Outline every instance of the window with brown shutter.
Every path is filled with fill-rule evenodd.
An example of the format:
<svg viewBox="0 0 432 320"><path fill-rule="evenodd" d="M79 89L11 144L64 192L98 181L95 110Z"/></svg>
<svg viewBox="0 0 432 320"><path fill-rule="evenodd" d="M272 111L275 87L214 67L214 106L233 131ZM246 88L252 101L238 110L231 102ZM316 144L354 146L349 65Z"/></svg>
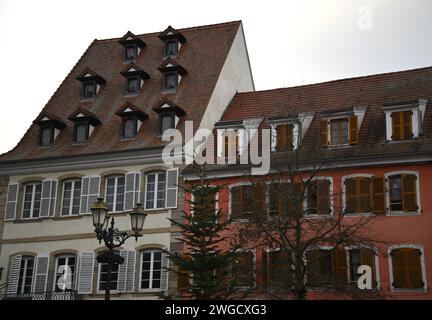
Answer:
<svg viewBox="0 0 432 320"><path fill-rule="evenodd" d="M282 250L272 251L267 253L266 268L265 267L266 280L267 288L275 290L287 290L291 288L293 283L292 261L292 257L290 253Z"/></svg>
<svg viewBox="0 0 432 320"><path fill-rule="evenodd" d="M200 214L202 218L210 218L216 214L216 192L211 190L211 188L207 188L198 193L194 193L193 208L194 215Z"/></svg>
<svg viewBox="0 0 432 320"><path fill-rule="evenodd" d="M357 144L358 142L358 116L353 116L349 118L349 137L348 139L350 144Z"/></svg>
<svg viewBox="0 0 432 320"><path fill-rule="evenodd" d="M237 157L239 154L239 137L236 133L235 138L233 134L228 134L223 137L224 145L224 157L227 158L230 156L233 157ZM229 153L231 152L232 154Z"/></svg>
<svg viewBox="0 0 432 320"><path fill-rule="evenodd" d="M328 120L320 120L320 145L323 146L327 146L329 145L328 128Z"/></svg>
<svg viewBox="0 0 432 320"><path fill-rule="evenodd" d="M253 185L244 185L231 188L231 217L235 219L247 219L253 217L254 214L264 214L264 208L265 204L264 195L264 183L258 183Z"/></svg>
<svg viewBox="0 0 432 320"><path fill-rule="evenodd" d="M280 125L276 125L276 151L282 152L283 151L289 151L293 149L293 125L291 124L284 124Z"/></svg>
<svg viewBox="0 0 432 320"><path fill-rule="evenodd" d="M419 249L407 248L402 248L398 249L393 249L391 252L392 265L393 277L393 287L399 289L420 289L424 287L423 278L421 258L421 252Z"/></svg>
<svg viewBox="0 0 432 320"><path fill-rule="evenodd" d="M394 175L389 177L390 211L416 212L418 210L417 199L417 195L416 184L417 176L413 174L402 174L400 175Z"/></svg>
<svg viewBox="0 0 432 320"><path fill-rule="evenodd" d="M306 254L307 264L307 282L308 286L313 287L328 287L332 286L333 278L333 262L332 253L328 250L320 249L308 250Z"/></svg>
<svg viewBox="0 0 432 320"><path fill-rule="evenodd" d="M315 180L309 182L306 187L307 191L306 190L307 207L306 214L314 214L325 215L331 213L330 200L330 181L326 179L321 179Z"/></svg>
<svg viewBox="0 0 432 320"><path fill-rule="evenodd" d="M373 177L373 212L377 214L382 214L386 212L386 197L385 178L383 177Z"/></svg>
<svg viewBox="0 0 432 320"><path fill-rule="evenodd" d="M333 285L338 286L346 285L348 281L348 274L347 259L346 252L344 248L339 248L338 246L332 253L332 273Z"/></svg>
<svg viewBox="0 0 432 320"><path fill-rule="evenodd" d="M341 145L348 144L348 121L347 117L342 119L334 119L330 120L330 141L331 145Z"/></svg>
<svg viewBox="0 0 432 320"><path fill-rule="evenodd" d="M412 125L412 110L407 110L409 111L391 112L392 132L392 140L407 140L413 138Z"/></svg>
<svg viewBox="0 0 432 320"><path fill-rule="evenodd" d="M353 177L345 180L345 207L346 213L367 213L372 211L372 194L371 190L372 178L366 177Z"/></svg>
<svg viewBox="0 0 432 320"><path fill-rule="evenodd" d="M372 288L377 288L376 272L375 261L375 254L372 250L366 249L350 249L349 252L349 261L350 279L351 285L357 287L357 283L360 276L362 275L358 273L358 268L363 265L371 266L372 276Z"/></svg>
<svg viewBox="0 0 432 320"><path fill-rule="evenodd" d="M251 252L240 252L237 256L232 267L233 277L235 281L236 286L241 287L253 287L255 283L254 260L254 254Z"/></svg>

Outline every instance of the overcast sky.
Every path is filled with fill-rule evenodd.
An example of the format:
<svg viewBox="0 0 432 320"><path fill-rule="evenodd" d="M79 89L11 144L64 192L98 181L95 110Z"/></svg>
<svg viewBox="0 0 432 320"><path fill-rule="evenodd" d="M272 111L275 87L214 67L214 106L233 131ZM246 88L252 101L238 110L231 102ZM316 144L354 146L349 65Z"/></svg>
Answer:
<svg viewBox="0 0 432 320"><path fill-rule="evenodd" d="M164 30L169 25L177 28L190 27L242 19L254 78L257 90L313 83L349 77L415 68L432 65L432 0L304 0L262 1L222 0L140 1L78 0L71 1L47 0L0 0L0 153L6 152L15 146L64 78L94 38L101 39L122 36L129 30L136 34L140 34Z"/></svg>

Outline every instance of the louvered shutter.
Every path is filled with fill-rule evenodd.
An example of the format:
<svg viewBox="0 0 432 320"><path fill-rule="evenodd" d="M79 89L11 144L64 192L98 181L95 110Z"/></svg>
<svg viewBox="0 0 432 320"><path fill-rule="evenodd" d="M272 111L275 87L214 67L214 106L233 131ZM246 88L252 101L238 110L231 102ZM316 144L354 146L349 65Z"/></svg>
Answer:
<svg viewBox="0 0 432 320"><path fill-rule="evenodd" d="M410 139L413 137L412 128L412 113L414 113L410 110L408 111L406 111L402 112L401 117L401 122L402 129L403 139Z"/></svg>
<svg viewBox="0 0 432 320"><path fill-rule="evenodd" d="M57 186L57 180L47 179L42 182L41 200L41 204L40 217L46 217L53 216L54 214L54 210Z"/></svg>
<svg viewBox="0 0 432 320"><path fill-rule="evenodd" d="M401 138L401 112L393 112L391 113L392 131L392 137L391 135L392 140L400 140Z"/></svg>
<svg viewBox="0 0 432 320"><path fill-rule="evenodd" d="M138 172L130 172L126 174L125 193L125 211L129 211L132 210L139 201L140 187L140 180L141 174Z"/></svg>
<svg viewBox="0 0 432 320"><path fill-rule="evenodd" d="M383 177L373 177L373 212L377 214L382 214L386 212L386 201L385 182L385 178Z"/></svg>
<svg viewBox="0 0 432 320"><path fill-rule="evenodd" d="M314 250L310 250L306 252L307 264L307 282L308 286L313 287L315 287L320 286L321 264L320 251L315 249Z"/></svg>
<svg viewBox="0 0 432 320"><path fill-rule="evenodd" d="M6 201L6 206L4 218L5 221L10 221L15 219L16 215L17 206L17 202L19 186L18 184L9 184L8 189Z"/></svg>
<svg viewBox="0 0 432 320"><path fill-rule="evenodd" d="M78 284L78 294L91 294L93 290L93 276L94 270L95 252L81 252L79 256Z"/></svg>
<svg viewBox="0 0 432 320"><path fill-rule="evenodd" d="M166 179L166 208L175 208L177 207L178 187L178 174L179 170L178 168L175 168L167 170Z"/></svg>
<svg viewBox="0 0 432 320"><path fill-rule="evenodd" d="M119 255L124 258L124 264L119 265L118 274L118 283L117 290L120 292L133 292L134 288L135 266L135 251L131 250L122 250Z"/></svg>
<svg viewBox="0 0 432 320"><path fill-rule="evenodd" d="M124 250L120 251L119 255L124 258L124 262L118 266L118 273L117 290L120 292L125 292L126 290L126 277L127 271L128 255L129 251L128 250Z"/></svg>
<svg viewBox="0 0 432 320"><path fill-rule="evenodd" d="M33 277L32 292L37 293L45 292L46 291L48 275L49 266L49 262L50 258L48 254L40 254L36 256L35 263L35 267Z"/></svg>
<svg viewBox="0 0 432 320"><path fill-rule="evenodd" d="M371 250L365 249L361 249L360 251L360 255L361 265L366 265L371 267L372 275L372 288L377 288L376 270L375 265L375 253Z"/></svg>
<svg viewBox="0 0 432 320"><path fill-rule="evenodd" d="M417 249L406 249L405 253L406 257L406 263L408 272L407 279L408 277L409 288L416 289L424 287L422 273L421 255L421 251Z"/></svg>
<svg viewBox="0 0 432 320"><path fill-rule="evenodd" d="M265 211L264 210L265 203L264 190L264 184L262 183L256 183L254 186L254 193L255 215L258 217L263 217Z"/></svg>
<svg viewBox="0 0 432 320"><path fill-rule="evenodd" d="M392 258L393 282L393 287L396 288L407 288L408 284L405 280L405 275L406 271L405 267L404 254L403 250L399 249L394 249L396 250L392 250L391 254Z"/></svg>
<svg viewBox="0 0 432 320"><path fill-rule="evenodd" d="M126 275L126 292L133 292L134 290L135 271L136 259L136 253L134 250L130 250L128 256L127 266Z"/></svg>
<svg viewBox="0 0 432 320"><path fill-rule="evenodd" d="M283 150L283 144L284 137L283 133L284 129L282 125L278 125L277 127L276 125L276 151L280 152L281 151Z"/></svg>
<svg viewBox="0 0 432 320"><path fill-rule="evenodd" d="M242 186L239 186L231 188L231 218L237 218L241 217L241 192Z"/></svg>
<svg viewBox="0 0 432 320"><path fill-rule="evenodd" d="M320 145L322 146L326 146L329 144L328 129L328 121L326 120L321 120L320 123Z"/></svg>
<svg viewBox="0 0 432 320"><path fill-rule="evenodd" d="M317 181L317 193L318 201L317 208L318 214L323 215L330 214L331 210L330 205L330 181L325 179L326 180L321 180Z"/></svg>
<svg viewBox="0 0 432 320"><path fill-rule="evenodd" d="M403 181L402 185L403 195L403 211L411 212L413 211L417 211L418 207L417 206L416 183L417 176L415 175L405 174L407 175L402 175L402 179Z"/></svg>
<svg viewBox="0 0 432 320"><path fill-rule="evenodd" d="M346 252L344 248L336 248L332 253L332 269L333 281L336 286L344 285L348 283L347 262Z"/></svg>
<svg viewBox="0 0 432 320"><path fill-rule="evenodd" d="M88 203L87 208L87 213L91 213L90 208L96 201L97 203L97 199L100 195L100 180L101 180L100 176L92 176L90 177L89 186Z"/></svg>
<svg viewBox="0 0 432 320"><path fill-rule="evenodd" d="M358 116L353 116L349 118L349 143L352 144L357 144L358 142Z"/></svg>
<svg viewBox="0 0 432 320"><path fill-rule="evenodd" d="M356 187L357 183L355 178L345 179L345 209L347 213L354 213L356 210L357 205L356 202Z"/></svg>
<svg viewBox="0 0 432 320"><path fill-rule="evenodd" d="M82 213L80 214L87 213L88 197L89 189L89 185L90 177L87 176L82 178L81 189L81 194L80 213Z"/></svg>
<svg viewBox="0 0 432 320"><path fill-rule="evenodd" d="M168 254L165 252L162 253L161 270L161 289L163 290L167 290L168 284L168 269L167 269L169 264L168 259Z"/></svg>
<svg viewBox="0 0 432 320"><path fill-rule="evenodd" d="M20 255L16 255L11 258L11 260L9 270L9 277L8 281L7 294L9 295L13 295L17 294L20 271L22 256Z"/></svg>
<svg viewBox="0 0 432 320"><path fill-rule="evenodd" d="M294 127L292 124L288 124L286 127L286 136L285 134L286 140L286 149L284 150L293 150L294 143L293 134Z"/></svg>

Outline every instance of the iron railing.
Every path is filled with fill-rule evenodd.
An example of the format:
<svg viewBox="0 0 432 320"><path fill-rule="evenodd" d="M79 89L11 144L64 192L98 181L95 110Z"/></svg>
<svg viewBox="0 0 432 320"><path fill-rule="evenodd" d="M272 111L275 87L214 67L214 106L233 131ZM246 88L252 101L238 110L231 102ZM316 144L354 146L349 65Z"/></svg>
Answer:
<svg viewBox="0 0 432 320"><path fill-rule="evenodd" d="M4 294L0 296L0 300L79 300L81 295L78 295L77 291L61 291L57 292L53 291L48 291L44 292L23 293L13 294Z"/></svg>

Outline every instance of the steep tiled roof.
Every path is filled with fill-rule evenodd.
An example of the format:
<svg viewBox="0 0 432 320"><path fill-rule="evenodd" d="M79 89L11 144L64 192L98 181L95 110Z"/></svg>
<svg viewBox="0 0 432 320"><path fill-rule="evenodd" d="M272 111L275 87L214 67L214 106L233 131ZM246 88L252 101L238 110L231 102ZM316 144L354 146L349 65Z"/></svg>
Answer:
<svg viewBox="0 0 432 320"><path fill-rule="evenodd" d="M324 156L327 162L345 160L355 165L355 159L362 159L385 158L399 156L413 157L417 155L432 154L432 67L338 80L315 84L261 91L238 93L224 112L221 121L231 121L258 118L264 118L261 127L269 127L269 118L278 117L286 117L307 112L315 113L313 120L299 148L299 160L320 161ZM319 122L325 111L346 110L355 106L367 106L367 110L359 132L359 144L347 147L323 148L319 146ZM427 107L423 123L423 132L418 139L391 143L386 143L386 123L383 108L384 104L416 100L423 98L428 99ZM283 153L272 154L272 160L286 161L290 157ZM208 170L232 168L236 165L209 165ZM192 165L187 168L185 172L196 170L196 166Z"/></svg>
<svg viewBox="0 0 432 320"><path fill-rule="evenodd" d="M193 120L196 128L198 127L241 22L236 21L222 24L181 29L177 30L188 40L183 45L175 58L176 62L189 72L183 77L175 93L162 94L162 75L157 68L164 62L164 44L159 37L161 32L140 35L136 36L146 44L134 63L151 76L146 81L137 97L125 96L125 79L120 72L130 63L124 61L124 48L119 42L120 38L93 41L89 47L62 83L41 112L48 112L68 125L59 135L51 147L38 147L38 126L33 123L22 139L14 149L0 156L0 161L25 160L89 154L158 147L166 144L157 135L159 122L157 113L151 109L165 97L183 109L186 113L177 127L183 131L183 120ZM79 107L88 110L101 121L101 125L96 128L88 142L80 145L73 144L73 123L67 118ZM116 113L127 101L149 115L149 119L145 120L135 139L121 140L121 119ZM81 84L77 79L87 68L107 81L102 87L96 98L87 101L81 100Z"/></svg>

